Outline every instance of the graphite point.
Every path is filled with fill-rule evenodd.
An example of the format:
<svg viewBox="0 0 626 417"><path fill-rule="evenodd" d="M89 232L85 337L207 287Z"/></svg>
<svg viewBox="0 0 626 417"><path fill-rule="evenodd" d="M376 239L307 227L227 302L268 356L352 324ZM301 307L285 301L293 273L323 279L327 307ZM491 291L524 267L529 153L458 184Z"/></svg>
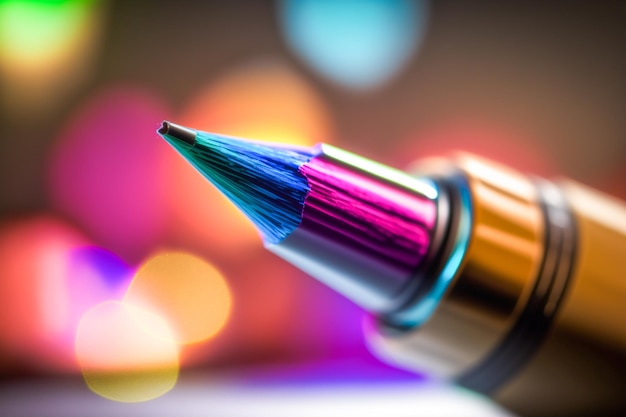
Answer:
<svg viewBox="0 0 626 417"><path fill-rule="evenodd" d="M196 141L196 132L191 129L172 123L168 121L163 121L161 126L157 132L162 135L167 135L180 140L188 144L193 146Z"/></svg>

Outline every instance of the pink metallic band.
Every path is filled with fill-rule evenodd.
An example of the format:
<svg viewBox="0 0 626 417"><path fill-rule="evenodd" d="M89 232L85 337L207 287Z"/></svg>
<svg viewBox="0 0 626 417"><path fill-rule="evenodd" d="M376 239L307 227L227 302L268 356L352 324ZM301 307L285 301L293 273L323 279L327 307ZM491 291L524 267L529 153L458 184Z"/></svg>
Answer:
<svg viewBox="0 0 626 417"><path fill-rule="evenodd" d="M373 311L383 311L389 307L390 301L400 294L426 255L431 243L431 236L436 220L437 202L415 190L359 167L337 159L323 152L301 166L300 172L308 179L310 190L305 201L301 224L295 231L275 248L269 249L306 270L310 274L353 299L359 298L358 302Z"/></svg>

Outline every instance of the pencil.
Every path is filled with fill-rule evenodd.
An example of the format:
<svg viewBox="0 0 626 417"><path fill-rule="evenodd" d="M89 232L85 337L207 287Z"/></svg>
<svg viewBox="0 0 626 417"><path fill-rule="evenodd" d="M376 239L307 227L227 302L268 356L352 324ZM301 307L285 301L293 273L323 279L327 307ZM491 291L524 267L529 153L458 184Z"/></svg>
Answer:
<svg viewBox="0 0 626 417"><path fill-rule="evenodd" d="M249 141L190 129L165 121L158 132L201 173L239 207L257 227L267 249L331 287L371 313L366 337L375 353L396 365L444 378L493 397L511 409L526 415L570 415L626 412L626 309L626 281L621 275L626 268L626 204L572 182L557 184L541 179L532 179L503 166L466 154L434 164L417 177L326 144L308 148Z"/></svg>

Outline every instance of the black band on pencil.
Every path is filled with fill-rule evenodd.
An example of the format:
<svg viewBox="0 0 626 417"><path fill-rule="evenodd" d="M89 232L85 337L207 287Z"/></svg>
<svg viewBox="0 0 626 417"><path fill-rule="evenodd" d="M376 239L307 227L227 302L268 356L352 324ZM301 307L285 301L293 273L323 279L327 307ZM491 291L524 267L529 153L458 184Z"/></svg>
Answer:
<svg viewBox="0 0 626 417"><path fill-rule="evenodd" d="M478 392L489 394L510 379L535 353L548 333L556 312L566 292L572 274L577 240L575 220L563 196L557 187L545 181L539 181L537 186L545 221L544 252L536 282L525 309L509 332L495 349L480 363L456 380L459 384Z"/></svg>

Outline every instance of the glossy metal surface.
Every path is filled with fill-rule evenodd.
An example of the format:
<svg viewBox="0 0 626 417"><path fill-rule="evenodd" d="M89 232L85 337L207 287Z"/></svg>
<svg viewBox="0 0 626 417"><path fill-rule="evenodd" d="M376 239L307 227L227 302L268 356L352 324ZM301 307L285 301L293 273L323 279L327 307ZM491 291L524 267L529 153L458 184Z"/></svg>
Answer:
<svg viewBox="0 0 626 417"><path fill-rule="evenodd" d="M401 331L370 322L368 339L372 347L380 356L397 365L443 378L464 382L480 383L472 389L490 391L497 401L524 416L551 416L626 415L626 399L623 394L626 381L625 281L622 272L626 266L626 204L568 181L560 188L543 181L532 181L506 168L464 155L452 165L461 168L468 179L475 214L470 249L456 277L431 318L423 325L412 330Z"/></svg>
<svg viewBox="0 0 626 417"><path fill-rule="evenodd" d="M310 191L306 200L300 226L279 244L267 246L270 250L346 296L371 312L383 312L392 307L411 279L429 249L436 220L437 190L428 180L418 180L400 172L330 146L324 145L321 154L300 168L309 182Z"/></svg>
<svg viewBox="0 0 626 417"><path fill-rule="evenodd" d="M524 177L503 167L470 156L461 156L453 166L447 162L433 169L431 174L447 176L456 182L457 191L467 188L471 196L472 232L468 250L453 280L430 319L414 331L399 331L383 328L372 334L370 341L374 349L392 362L404 367L423 371L445 378L455 378L486 358L506 335L524 308L533 287L543 252L543 221L534 185ZM459 167L463 170L464 181L459 179ZM467 216L462 208L456 216Z"/></svg>
<svg viewBox="0 0 626 417"><path fill-rule="evenodd" d="M593 415L626 416L626 398L623 393L626 382L626 283L623 272L626 268L626 203L568 180L560 184L561 193L567 200L577 226L576 255L573 266L573 273L558 311L549 336L524 369L498 392L494 399L524 415L541 416L584 416ZM542 398L541 402L529 401L533 398Z"/></svg>

